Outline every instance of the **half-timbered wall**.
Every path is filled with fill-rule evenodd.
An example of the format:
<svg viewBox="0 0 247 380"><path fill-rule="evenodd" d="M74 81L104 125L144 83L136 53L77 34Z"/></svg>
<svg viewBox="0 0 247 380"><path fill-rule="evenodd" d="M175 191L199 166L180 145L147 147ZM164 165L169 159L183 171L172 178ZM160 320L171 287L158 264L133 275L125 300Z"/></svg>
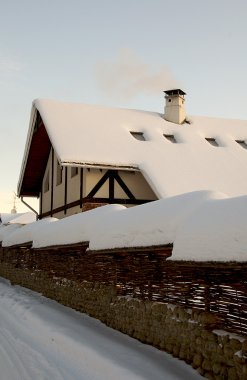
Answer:
<svg viewBox="0 0 247 380"><path fill-rule="evenodd" d="M42 191L40 197L40 213L41 217L52 216L59 218L72 215L84 210L85 203L99 204L116 203L125 204L127 207L158 199L140 172L136 171L113 170L90 168L61 167L58 162L55 152L51 149L42 184Z"/></svg>
<svg viewBox="0 0 247 380"><path fill-rule="evenodd" d="M118 170L117 172L120 177L134 196L138 199L148 200L147 199L153 200L158 199L144 178L141 172L128 171ZM87 196L88 195L101 178L106 174L107 170L93 169L86 169L85 184L85 188ZM110 179L107 179L103 186L99 189L95 195L96 198L111 198L111 194L109 194L109 185ZM117 181L114 181L114 198L119 199L128 199L129 197Z"/></svg>

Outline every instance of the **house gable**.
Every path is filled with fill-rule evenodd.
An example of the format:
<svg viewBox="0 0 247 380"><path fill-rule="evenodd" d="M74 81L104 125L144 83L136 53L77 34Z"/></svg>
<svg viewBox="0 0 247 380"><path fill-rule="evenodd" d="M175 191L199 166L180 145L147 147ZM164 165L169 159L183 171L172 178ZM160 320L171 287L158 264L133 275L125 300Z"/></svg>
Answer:
<svg viewBox="0 0 247 380"><path fill-rule="evenodd" d="M39 195L45 170L51 147L51 143L42 119L36 113L36 117L32 136L26 163L20 188L19 189L19 194L22 196L34 196L38 197Z"/></svg>

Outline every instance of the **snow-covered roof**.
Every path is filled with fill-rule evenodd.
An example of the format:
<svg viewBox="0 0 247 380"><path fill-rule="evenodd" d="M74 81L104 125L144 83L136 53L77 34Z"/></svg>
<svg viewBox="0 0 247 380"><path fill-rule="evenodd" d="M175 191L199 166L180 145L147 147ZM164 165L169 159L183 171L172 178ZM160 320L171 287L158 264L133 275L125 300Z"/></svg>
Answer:
<svg viewBox="0 0 247 380"><path fill-rule="evenodd" d="M247 121L220 119L196 116L190 117L191 124L178 125L167 121L159 113L81 104L71 104L48 100L34 100L30 126L18 188L18 195L38 195L38 187L48 158L43 155L48 155L50 147L48 141L53 147L62 165L69 165L124 168L140 170L156 194L161 198L198 190L213 190L226 193L231 196L243 195L247 193L247 150L244 142L247 142ZM38 157L42 164L34 170L32 159L41 141L43 148ZM30 173L33 177L38 176L36 188L28 189L27 177ZM38 110L45 127L44 131L37 131L35 123ZM142 132L146 141L138 141L130 132ZM215 139L219 146L213 146L214 141L207 141L206 138ZM174 136L175 142L170 141L169 135Z"/></svg>

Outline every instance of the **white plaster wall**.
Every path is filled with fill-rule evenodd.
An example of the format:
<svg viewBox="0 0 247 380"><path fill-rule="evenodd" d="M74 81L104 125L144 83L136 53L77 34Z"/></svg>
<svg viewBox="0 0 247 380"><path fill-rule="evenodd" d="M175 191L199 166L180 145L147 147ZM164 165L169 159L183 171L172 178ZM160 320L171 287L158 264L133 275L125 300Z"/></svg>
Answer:
<svg viewBox="0 0 247 380"><path fill-rule="evenodd" d="M158 199L154 193L140 172L121 171L121 169L118 173L135 197L141 199ZM88 195L95 185L102 177L106 172L106 170L92 169L89 171L85 168L85 187L86 195ZM96 193L95 197L104 198L109 198L109 184L108 179L102 188ZM115 181L114 194L115 198L128 199L128 197L124 191L118 183Z"/></svg>
<svg viewBox="0 0 247 380"><path fill-rule="evenodd" d="M72 202L80 199L80 168L78 168L78 173L76 176L72 177L71 176L71 167L68 167L67 170L67 203L71 203Z"/></svg>
<svg viewBox="0 0 247 380"><path fill-rule="evenodd" d="M88 195L93 188L98 182L106 172L106 170L94 169L84 169L85 173L85 195ZM108 180L107 180L103 187L98 191L94 197L103 198L108 198L109 196L109 187Z"/></svg>
<svg viewBox="0 0 247 380"><path fill-rule="evenodd" d="M185 106L184 102L185 102L184 98L181 96L177 95L173 95L171 96L167 96L165 97L166 101L165 110L165 114L164 118L168 121L170 121L174 123L179 124L183 123L186 117Z"/></svg>
<svg viewBox="0 0 247 380"><path fill-rule="evenodd" d="M146 181L141 172L136 172L118 171L118 173L135 197L139 199L148 199L155 200L158 198L157 197L152 190L149 185ZM128 197L118 184L115 187L115 197L118 198L124 198L124 199L128 198Z"/></svg>
<svg viewBox="0 0 247 380"><path fill-rule="evenodd" d="M65 184L65 169L63 166L62 171L62 183L58 185L57 184L57 158L54 152L54 181L53 200L53 209L64 205Z"/></svg>
<svg viewBox="0 0 247 380"><path fill-rule="evenodd" d="M82 209L81 211L80 206L77 206L73 207L69 209L68 208L66 213L65 215L64 211L59 211L61 212L55 213L53 215L54 217L60 219L76 214L82 212Z"/></svg>
<svg viewBox="0 0 247 380"><path fill-rule="evenodd" d="M44 213L49 211L50 210L51 200L51 180L52 176L51 171L51 164L52 160L51 156L51 150L50 152L46 168L42 183L42 197L43 195L42 204L42 210L39 211L42 213ZM45 179L48 171L49 169L49 190L48 192L44 192L44 185Z"/></svg>
<svg viewBox="0 0 247 380"><path fill-rule="evenodd" d="M83 211L81 210L79 205L77 206L76 206L67 210L67 212L66 216L70 216L81 212Z"/></svg>

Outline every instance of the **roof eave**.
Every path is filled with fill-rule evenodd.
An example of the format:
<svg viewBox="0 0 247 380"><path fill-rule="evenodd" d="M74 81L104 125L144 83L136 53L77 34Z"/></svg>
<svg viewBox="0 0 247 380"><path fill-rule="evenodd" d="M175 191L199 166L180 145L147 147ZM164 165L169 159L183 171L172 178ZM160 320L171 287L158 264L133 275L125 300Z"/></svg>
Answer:
<svg viewBox="0 0 247 380"><path fill-rule="evenodd" d="M140 171L139 167L135 165L125 165L117 164L119 165L107 164L97 163L83 162L63 161L61 161L61 165L64 166L69 166L67 167L73 166L89 168L108 169L122 170L135 171Z"/></svg>

